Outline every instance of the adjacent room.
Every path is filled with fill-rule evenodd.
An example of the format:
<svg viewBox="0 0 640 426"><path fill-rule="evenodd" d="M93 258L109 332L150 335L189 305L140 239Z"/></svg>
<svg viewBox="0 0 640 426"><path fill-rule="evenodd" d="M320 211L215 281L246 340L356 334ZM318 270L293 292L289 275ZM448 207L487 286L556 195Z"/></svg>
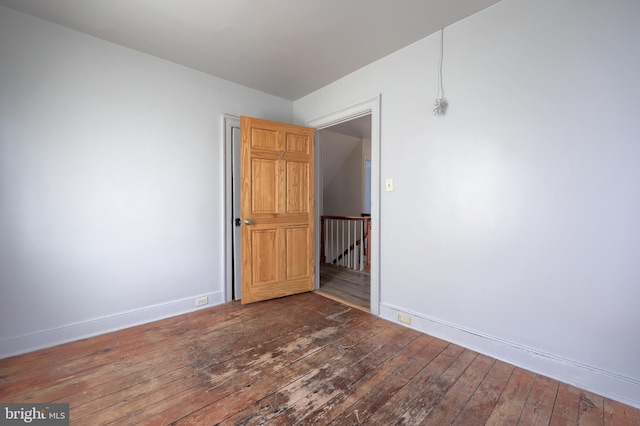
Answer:
<svg viewBox="0 0 640 426"><path fill-rule="evenodd" d="M371 263L370 247L371 223L371 115L367 114L323 129L318 132L316 142L319 146L319 180L316 207L320 215L319 292L326 296L358 308L369 311L371 303L370 291L371 281L370 277Z"/></svg>
<svg viewBox="0 0 640 426"><path fill-rule="evenodd" d="M0 0L0 404L68 403L72 424L640 424L640 166L640 2L629 0L478 0L406 2L347 0L331 6L321 0L151 2L116 0ZM251 117L286 126L294 136L273 142L258 132L238 137L264 150L251 176L272 175L280 190L250 198L264 216L280 221L269 205L294 211L291 228L271 232L255 217L235 216L230 205L234 179L228 121ZM265 301L243 303L233 268L239 265L245 277L260 278ZM321 271L336 266L350 270L353 291L339 285L322 296ZM233 233L235 228L248 230L263 252L246 258L235 257ZM330 245L321 222L338 217L350 222L344 246ZM282 273L293 283L287 297L266 287Z"/></svg>

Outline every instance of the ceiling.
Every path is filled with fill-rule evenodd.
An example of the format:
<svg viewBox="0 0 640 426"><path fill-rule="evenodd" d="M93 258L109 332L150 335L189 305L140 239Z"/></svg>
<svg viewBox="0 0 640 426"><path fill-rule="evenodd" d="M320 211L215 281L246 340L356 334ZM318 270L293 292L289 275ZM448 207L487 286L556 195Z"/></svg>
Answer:
<svg viewBox="0 0 640 426"><path fill-rule="evenodd" d="M0 4L109 41L286 99L295 100L395 51L496 3L501 0L195 0L0 0Z"/></svg>

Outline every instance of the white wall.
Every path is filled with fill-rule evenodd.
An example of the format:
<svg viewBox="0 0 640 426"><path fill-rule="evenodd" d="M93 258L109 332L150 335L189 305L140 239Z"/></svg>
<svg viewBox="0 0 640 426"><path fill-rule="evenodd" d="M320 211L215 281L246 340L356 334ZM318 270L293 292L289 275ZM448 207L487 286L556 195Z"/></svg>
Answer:
<svg viewBox="0 0 640 426"><path fill-rule="evenodd" d="M223 154L221 113L251 115L281 121L292 121L292 102L249 89L7 9L0 8L0 357L194 309L194 298L207 294L211 304L224 301Z"/></svg>
<svg viewBox="0 0 640 426"><path fill-rule="evenodd" d="M362 157L363 147L363 141L359 139L349 136L327 131L320 131L320 142L323 146L323 209L322 214L326 215L349 216L359 216L362 211L363 165ZM326 148L336 144L353 147L346 155L337 157L329 155ZM333 160L334 164L328 165L329 161Z"/></svg>
<svg viewBox="0 0 640 426"><path fill-rule="evenodd" d="M437 90L439 34L432 35L293 103L295 121L303 123L381 93L381 179L394 178L394 191L381 193L381 315L396 321L398 310L413 314L413 326L491 355L640 407L640 261L640 118L640 48L640 2L625 0L600 1L506 0L445 30L444 88L451 107L445 117L437 118L431 113ZM410 232L398 232L398 224L412 222ZM407 221L410 211L420 219Z"/></svg>

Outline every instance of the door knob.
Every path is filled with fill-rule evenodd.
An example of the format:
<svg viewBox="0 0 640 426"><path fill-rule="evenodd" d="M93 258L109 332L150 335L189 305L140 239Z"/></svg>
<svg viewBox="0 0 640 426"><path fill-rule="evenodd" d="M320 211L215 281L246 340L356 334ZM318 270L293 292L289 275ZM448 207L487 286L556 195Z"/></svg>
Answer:
<svg viewBox="0 0 640 426"><path fill-rule="evenodd" d="M253 223L254 222L250 219L245 219L244 222L246 225L252 225Z"/></svg>

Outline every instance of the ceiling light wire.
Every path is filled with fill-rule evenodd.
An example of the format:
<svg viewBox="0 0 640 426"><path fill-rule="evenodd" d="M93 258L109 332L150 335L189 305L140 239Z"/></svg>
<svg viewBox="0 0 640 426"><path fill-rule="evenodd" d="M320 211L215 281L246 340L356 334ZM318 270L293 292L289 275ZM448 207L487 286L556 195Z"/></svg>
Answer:
<svg viewBox="0 0 640 426"><path fill-rule="evenodd" d="M438 72L438 90L437 97L434 104L434 108L433 112L435 116L445 116L448 105L448 102L444 96L443 79L443 66L444 44L444 27L441 30L440 57Z"/></svg>

